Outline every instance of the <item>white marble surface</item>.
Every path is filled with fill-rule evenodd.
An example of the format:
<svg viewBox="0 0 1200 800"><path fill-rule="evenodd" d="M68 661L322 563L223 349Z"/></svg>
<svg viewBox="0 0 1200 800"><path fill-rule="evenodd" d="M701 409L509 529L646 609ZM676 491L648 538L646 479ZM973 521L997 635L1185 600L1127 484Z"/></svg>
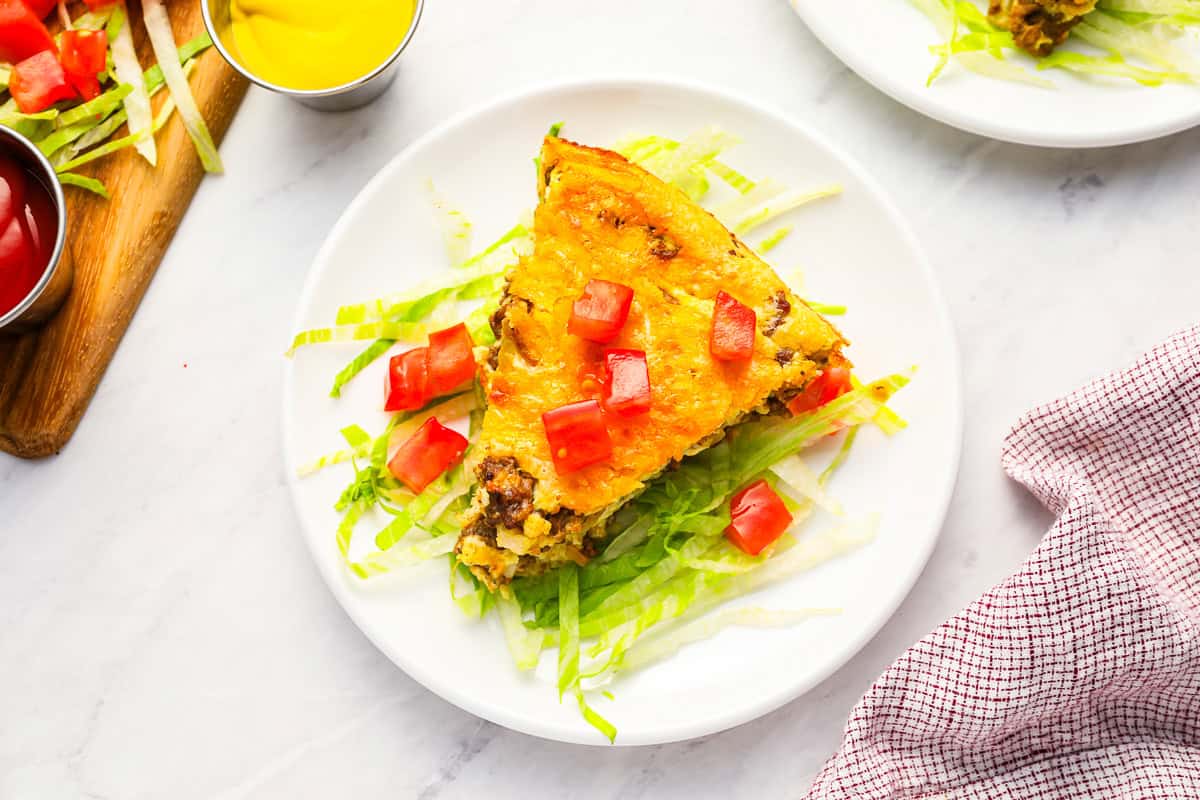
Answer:
<svg viewBox="0 0 1200 800"><path fill-rule="evenodd" d="M466 5L432 0L394 90L369 110L325 116L253 90L222 149L230 174L204 184L75 438L59 456L33 464L0 456L0 798L231 798L504 796L606 798L796 795L837 745L846 713L875 676L905 647L1015 567L1047 526L1047 516L1003 476L997 464L1001 438L1023 411L1125 362L1197 316L1196 252L1200 252L1200 131L1138 146L1083 152L1045 151L990 142L925 120L872 90L825 52L783 2L514 0ZM732 89L802 119L836 138L873 171L913 222L943 282L961 340L967 395L965 447L958 489L939 545L918 585L893 620L851 663L811 693L762 720L705 740L644 749L585 748L548 743L485 724L426 692L379 655L337 607L309 561L285 490L278 421L282 351L303 276L326 231L368 177L416 136L460 110L546 79L615 73L685 77Z"/></svg>

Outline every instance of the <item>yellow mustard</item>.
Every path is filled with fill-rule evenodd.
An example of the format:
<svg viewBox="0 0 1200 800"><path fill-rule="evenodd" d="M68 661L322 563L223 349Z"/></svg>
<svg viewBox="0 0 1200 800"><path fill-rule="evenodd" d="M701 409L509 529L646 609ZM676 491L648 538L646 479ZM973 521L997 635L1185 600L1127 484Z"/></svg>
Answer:
<svg viewBox="0 0 1200 800"><path fill-rule="evenodd" d="M344 0L335 4L324 0L231 0L232 34L238 57L249 71L269 82L285 88L305 90L325 89L347 84L369 73L386 61L406 35L414 17L416 0Z"/></svg>

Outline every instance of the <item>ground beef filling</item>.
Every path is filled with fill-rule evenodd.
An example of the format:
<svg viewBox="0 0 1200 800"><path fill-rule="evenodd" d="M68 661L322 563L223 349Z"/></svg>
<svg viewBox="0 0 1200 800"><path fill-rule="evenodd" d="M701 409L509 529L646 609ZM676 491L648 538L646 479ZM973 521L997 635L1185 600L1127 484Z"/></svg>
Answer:
<svg viewBox="0 0 1200 800"><path fill-rule="evenodd" d="M1072 28L1080 22L1086 14L1094 9L1097 0L992 0L989 4L989 17L996 24L1010 30L1017 46L1036 56L1046 56L1067 39Z"/></svg>
<svg viewBox="0 0 1200 800"><path fill-rule="evenodd" d="M501 527L520 531L531 514L541 514L550 525L552 537L556 542L580 540L588 519L567 508L547 515L534 510L533 499L536 480L521 468L514 457L488 457L481 461L476 470L480 490L487 493L487 502L482 508L482 514L469 524L463 534L477 536L494 546L496 542L496 528Z"/></svg>
<svg viewBox="0 0 1200 800"><path fill-rule="evenodd" d="M480 488L488 494L488 502L484 509L484 518L494 526L500 525L518 530L533 511L533 493L535 482L533 477L519 468L516 459L511 457L487 457L478 465L477 472Z"/></svg>
<svg viewBox="0 0 1200 800"><path fill-rule="evenodd" d="M774 313L764 326L763 333L766 337L771 337L784 323L791 311L791 305L787 298L787 293L781 290L771 298L770 303Z"/></svg>

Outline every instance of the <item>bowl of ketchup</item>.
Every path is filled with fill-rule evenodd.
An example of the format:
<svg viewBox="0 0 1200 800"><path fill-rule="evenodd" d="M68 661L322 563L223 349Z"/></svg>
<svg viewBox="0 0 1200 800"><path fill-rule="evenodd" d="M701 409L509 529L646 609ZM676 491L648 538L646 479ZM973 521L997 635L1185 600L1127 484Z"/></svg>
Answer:
<svg viewBox="0 0 1200 800"><path fill-rule="evenodd" d="M29 140L8 128L0 127L0 327L3 333L26 330L43 322L58 309L69 292L73 279L73 269L64 247L66 220L63 193L52 166Z"/></svg>

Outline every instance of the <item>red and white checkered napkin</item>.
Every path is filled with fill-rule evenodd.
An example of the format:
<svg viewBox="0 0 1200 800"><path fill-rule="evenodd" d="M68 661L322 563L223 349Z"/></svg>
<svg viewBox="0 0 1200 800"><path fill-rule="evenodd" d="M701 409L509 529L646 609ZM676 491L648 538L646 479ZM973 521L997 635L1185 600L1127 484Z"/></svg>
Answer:
<svg viewBox="0 0 1200 800"><path fill-rule="evenodd" d="M1200 799L1200 326L1174 336L1128 370L1097 381L1026 416L1007 437L1003 467L1057 515L1057 522L1018 572L917 643L877 680L849 718L842 748L822 770L808 796L809 800L840 798L1138 798Z"/></svg>

